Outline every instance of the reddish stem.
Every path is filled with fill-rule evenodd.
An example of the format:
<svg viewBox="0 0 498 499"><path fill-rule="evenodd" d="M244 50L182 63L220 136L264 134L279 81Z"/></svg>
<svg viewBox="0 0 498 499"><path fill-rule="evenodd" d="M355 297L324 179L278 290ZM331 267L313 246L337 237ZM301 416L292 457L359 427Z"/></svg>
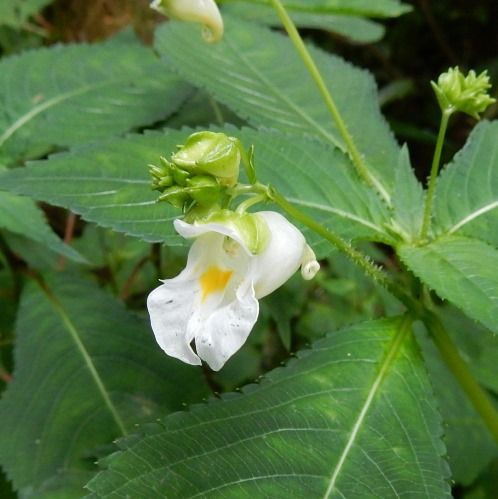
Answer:
<svg viewBox="0 0 498 499"><path fill-rule="evenodd" d="M73 238L76 221L76 214L72 213L73 212L68 212L68 216L67 216L65 229L64 236L64 243L69 244ZM65 266L66 259L64 256L60 256L58 263L58 270L63 270Z"/></svg>

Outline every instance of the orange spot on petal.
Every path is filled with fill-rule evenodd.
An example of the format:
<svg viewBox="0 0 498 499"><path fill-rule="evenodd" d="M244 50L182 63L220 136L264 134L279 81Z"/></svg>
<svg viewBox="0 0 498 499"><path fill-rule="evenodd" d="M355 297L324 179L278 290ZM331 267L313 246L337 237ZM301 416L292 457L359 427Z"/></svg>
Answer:
<svg viewBox="0 0 498 499"><path fill-rule="evenodd" d="M199 279L202 291L202 301L204 301L210 294L223 291L226 287L234 271L226 271L219 268L215 266L211 266L201 275Z"/></svg>

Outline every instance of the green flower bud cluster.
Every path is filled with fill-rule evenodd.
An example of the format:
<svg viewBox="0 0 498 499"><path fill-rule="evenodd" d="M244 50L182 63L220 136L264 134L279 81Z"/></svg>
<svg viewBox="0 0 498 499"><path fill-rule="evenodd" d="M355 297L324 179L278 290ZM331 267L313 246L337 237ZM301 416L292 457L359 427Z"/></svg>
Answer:
<svg viewBox="0 0 498 499"><path fill-rule="evenodd" d="M491 86L489 82L489 77L486 70L477 76L474 70L469 71L468 75L464 76L457 66L440 75L437 82L431 82L442 111L451 113L455 111L460 111L479 119L479 113L482 113L488 106L497 100L490 97L487 92Z"/></svg>
<svg viewBox="0 0 498 499"><path fill-rule="evenodd" d="M150 165L150 173L152 177L152 188L161 192L158 200L167 202L185 212L194 210L206 212L223 205L227 197L227 189L237 184L239 175L239 167L241 159L241 146L237 138L229 137L222 133L204 131L192 134L168 160L161 156L161 166Z"/></svg>

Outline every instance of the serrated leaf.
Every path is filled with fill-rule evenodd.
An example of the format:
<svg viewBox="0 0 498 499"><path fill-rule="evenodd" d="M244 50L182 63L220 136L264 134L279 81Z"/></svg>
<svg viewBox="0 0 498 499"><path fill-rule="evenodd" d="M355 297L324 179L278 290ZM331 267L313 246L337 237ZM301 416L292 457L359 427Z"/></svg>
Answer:
<svg viewBox="0 0 498 499"><path fill-rule="evenodd" d="M290 8L287 9L290 16L298 28L306 28L319 29L331 31L350 39L355 42L360 43L372 43L381 39L384 34L384 30L383 26L375 22L360 17L324 12L317 12L304 5L298 9ZM271 26L281 26L281 22L272 6L266 5L258 5L251 2L236 2L225 6L222 12L251 21Z"/></svg>
<svg viewBox="0 0 498 499"><path fill-rule="evenodd" d="M0 403L0 426L9 430L0 432L0 460L16 487L37 498L56 481L66 496L66 484L73 491L76 476L81 487L91 474L96 456L117 437L133 428L134 423L154 418L157 414L179 409L182 402L198 400L206 391L200 372L165 356L155 343L147 321L127 311L124 306L89 282L73 276L59 275L49 279L45 287L31 282L23 293L16 330L15 369L13 378Z"/></svg>
<svg viewBox="0 0 498 499"><path fill-rule="evenodd" d="M468 316L480 322L493 332L498 333L498 250L480 241L459 236L445 236L425 246L419 247L400 245L398 252L404 263L426 284L437 293L440 297L449 301L465 312Z"/></svg>
<svg viewBox="0 0 498 499"><path fill-rule="evenodd" d="M5 192L0 191L0 229L4 229L37 242L58 253L78 262L86 262L85 258L80 255L77 251L62 242L52 230L46 221L43 213L32 200L18 196Z"/></svg>
<svg viewBox="0 0 498 499"><path fill-rule="evenodd" d="M462 234L481 239L498 247L498 121L493 122L483 122L477 125L469 137L465 146L456 156L452 162L448 164L438 180L435 201L435 229L437 233Z"/></svg>
<svg viewBox="0 0 498 499"><path fill-rule="evenodd" d="M272 185L292 202L347 239L368 239L389 241L390 237L383 226L389 222L389 214L384 204L360 180L347 157L334 148L293 134L285 134L263 130L256 131L246 128L238 132L233 129L233 134L239 136L246 146L255 144L255 159L258 178L261 182ZM326 247L331 246L309 232L309 236ZM232 133L231 129L227 129L227 133Z"/></svg>
<svg viewBox="0 0 498 499"><path fill-rule="evenodd" d="M392 201L396 225L400 227L407 240L415 240L419 237L423 218L424 204L424 189L417 179L411 166L408 150L405 145L400 152Z"/></svg>
<svg viewBox="0 0 498 499"><path fill-rule="evenodd" d="M445 429L444 438L448 451L448 462L452 471L452 478L457 483L467 485L473 482L489 463L493 457L498 456L498 448L484 422L471 403L468 397L462 390L449 370L441 359L435 346L430 340L426 333L416 335L424 355L444 422Z"/></svg>
<svg viewBox="0 0 498 499"><path fill-rule="evenodd" d="M281 0L285 7L290 10L305 10L314 11L319 13L334 12L332 13L350 14L363 16L382 17L395 17L411 10L410 6L402 3L397 0L377 0L373 2L370 0ZM220 3L229 3L270 4L270 0L221 0Z"/></svg>
<svg viewBox="0 0 498 499"><path fill-rule="evenodd" d="M177 497L391 497L410 496L442 499L450 496L446 478L447 468L440 455L445 451L440 439L442 430L425 371L413 342L401 333L399 318L367 323L333 333L283 368L271 372L259 386L248 386L241 395L226 396L223 400L168 417L130 442L121 442L122 451L111 456L104 461L108 469L96 477L88 486L93 493L90 497L109 498L129 495L135 499Z"/></svg>
<svg viewBox="0 0 498 499"><path fill-rule="evenodd" d="M102 44L88 45L64 45L34 50L4 59L0 64L0 107L3 111L0 115L0 153L6 162L14 162L29 157L39 157L56 146L67 146L107 137L162 119L177 109L190 90L187 86L165 70L151 50L130 37L121 35L115 39Z"/></svg>
<svg viewBox="0 0 498 499"><path fill-rule="evenodd" d="M29 17L38 12L54 0L2 0L0 4L0 25L3 24L16 28L22 26Z"/></svg>
<svg viewBox="0 0 498 499"><path fill-rule="evenodd" d="M222 102L253 124L303 134L310 134L343 150L345 145L315 85L287 37L259 26L225 16L225 34L222 41L214 45L204 44L198 32L198 28L170 21L156 31L156 47L170 69L174 69L184 78L195 85L207 89L218 100ZM313 47L309 48L328 85L348 128L371 170L380 178L385 190L389 191L393 184L399 149L378 107L376 88L372 78L367 72L355 68L341 59Z"/></svg>
<svg viewBox="0 0 498 499"><path fill-rule="evenodd" d="M71 209L86 219L150 241L165 241L170 244L180 244L180 239L175 235L171 221L181 214L165 203L156 203L158 193L151 190L147 164L158 162L160 155L169 155L192 132L171 130L163 134L156 132L112 140L101 144L78 148L67 154L60 154L26 168L11 170L0 177L0 184L4 188ZM230 126L225 132L240 137L246 146L255 145L256 167L261 181L271 183L298 205L345 237L389 241L389 236L382 225L388 221L387 209L359 180L345 156L329 146L297 136L268 131L238 130ZM328 167L333 162L334 168Z"/></svg>
<svg viewBox="0 0 498 499"><path fill-rule="evenodd" d="M170 244L180 244L179 238L173 234L172 220L180 213L165 203L156 203L158 193L151 190L151 183L147 165L158 161L160 155L167 154L188 135L180 132L172 132L171 136L159 133L116 139L96 145L77 147L70 152L54 155L47 160L35 163L30 167L13 169L2 176L0 182L2 186L44 201L71 209L86 219L128 234L140 237L150 242L164 241Z"/></svg>

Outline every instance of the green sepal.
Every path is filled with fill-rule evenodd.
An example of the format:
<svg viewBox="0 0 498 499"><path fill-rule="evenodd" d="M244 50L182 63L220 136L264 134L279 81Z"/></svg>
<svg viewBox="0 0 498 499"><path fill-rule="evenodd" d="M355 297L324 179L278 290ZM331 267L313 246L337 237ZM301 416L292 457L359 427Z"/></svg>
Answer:
<svg viewBox="0 0 498 499"><path fill-rule="evenodd" d="M183 187L173 186L168 188L158 197L158 201L165 201L177 208L184 209L185 205L189 203L190 199L189 195Z"/></svg>
<svg viewBox="0 0 498 499"><path fill-rule="evenodd" d="M187 185L187 179L192 175L187 171L182 169L172 164L171 169L171 174L173 178L176 185L184 187Z"/></svg>
<svg viewBox="0 0 498 499"><path fill-rule="evenodd" d="M270 240L271 234L267 224L263 217L255 213L239 213L224 209L218 211L212 212L210 216L203 220L197 220L197 222L206 223L219 223L229 227L236 231L241 237L249 251L253 254L259 254L265 249Z"/></svg>
<svg viewBox="0 0 498 499"><path fill-rule="evenodd" d="M248 152L246 153L241 143L239 141L239 145L242 156L242 160L245 168L246 174L251 185L257 183L257 179L254 161L254 153L255 149L254 145L250 145Z"/></svg>

